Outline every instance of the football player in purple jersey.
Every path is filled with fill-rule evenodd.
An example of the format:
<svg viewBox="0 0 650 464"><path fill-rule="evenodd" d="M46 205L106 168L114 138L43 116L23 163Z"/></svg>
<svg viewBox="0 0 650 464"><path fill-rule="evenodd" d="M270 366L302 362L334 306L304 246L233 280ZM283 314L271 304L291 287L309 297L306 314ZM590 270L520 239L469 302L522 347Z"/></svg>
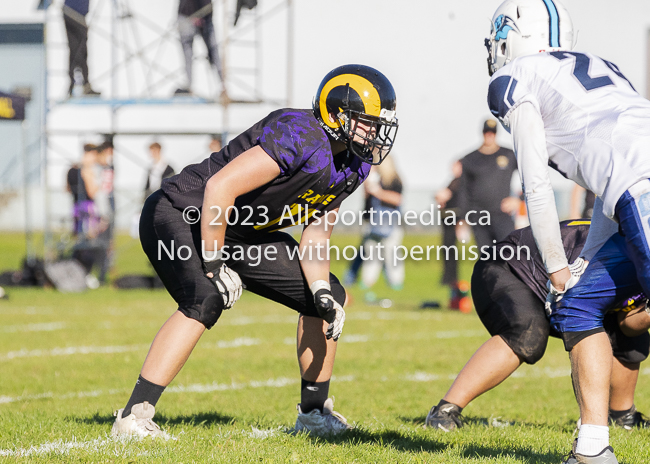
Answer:
<svg viewBox="0 0 650 464"><path fill-rule="evenodd" d="M187 166L182 172L164 181L161 188L147 199L141 215L140 235L143 248L178 308L156 335L126 408L116 411L113 435L166 436L153 421L157 400L185 363L202 334L216 323L224 310L231 308L242 294L242 288L289 307L299 313L297 340L298 360L302 382L296 430L321 435L337 434L350 428L344 417L333 411L333 403L328 394L338 338L343 328L345 291L336 276L330 273L329 256L325 251L341 202L359 187L368 175L371 165L381 163L392 148L397 130L395 92L389 80L377 70L363 65L345 65L332 70L320 84L312 109L283 109L274 111L199 164ZM299 243L280 229L296 224L304 225Z"/></svg>

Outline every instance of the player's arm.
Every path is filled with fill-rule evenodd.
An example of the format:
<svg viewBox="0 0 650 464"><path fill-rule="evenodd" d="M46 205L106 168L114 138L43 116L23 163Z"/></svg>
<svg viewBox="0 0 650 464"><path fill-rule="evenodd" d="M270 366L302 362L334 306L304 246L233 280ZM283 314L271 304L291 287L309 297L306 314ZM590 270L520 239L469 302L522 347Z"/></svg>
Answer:
<svg viewBox="0 0 650 464"><path fill-rule="evenodd" d="M202 258L205 275L213 282L223 299L223 309L228 309L238 300L242 292L242 283L238 274L227 266L220 251L224 243L227 220L226 213L238 197L270 182L280 175L280 167L261 147L257 146L246 151L234 159L209 179L206 185L202 207L201 228L201 236L206 253Z"/></svg>
<svg viewBox="0 0 650 464"><path fill-rule="evenodd" d="M299 245L300 257L300 262L305 278L314 297L314 301L319 314L324 320L330 324L326 333L327 338L338 340L342 331L345 318L345 313L342 307L334 299L331 292L330 277L330 265L327 247L339 209L337 208L324 214L318 219L311 222L304 228Z"/></svg>
<svg viewBox="0 0 650 464"><path fill-rule="evenodd" d="M217 241L217 249L223 246L227 222L225 214L229 207L233 206L237 197L254 190L272 181L280 175L280 169L276 161L271 158L260 146L255 146L235 158L210 178L206 184L202 208L201 227L201 237L205 245L205 251L215 251L214 242Z"/></svg>
<svg viewBox="0 0 650 464"><path fill-rule="evenodd" d="M509 119L518 164L518 168L524 189L525 196L531 228L538 248L552 284L558 290L563 290L565 284L571 277L561 237L558 215L553 191L548 172L548 154L543 120L539 112L531 102L524 102L511 111Z"/></svg>

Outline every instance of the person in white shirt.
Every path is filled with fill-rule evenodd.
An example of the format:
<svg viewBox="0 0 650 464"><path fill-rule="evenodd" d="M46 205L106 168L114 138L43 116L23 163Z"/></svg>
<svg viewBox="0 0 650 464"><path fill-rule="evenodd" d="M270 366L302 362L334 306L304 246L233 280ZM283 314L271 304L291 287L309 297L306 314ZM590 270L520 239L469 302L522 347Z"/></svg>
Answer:
<svg viewBox="0 0 650 464"><path fill-rule="evenodd" d="M520 174L534 237L549 276L549 304L552 309L551 324L562 336L571 358L575 391L581 411L581 428L573 450L565 462L610 463L617 462L608 440L607 409L611 368L611 348L602 326L602 302L615 296L618 259L625 255L635 268L640 290L650 291L650 224L650 102L639 95L615 64L588 53L573 52L574 32L568 11L556 0L506 0L495 12L490 38L486 40L491 78L488 97L490 110L512 134ZM597 195L589 237L580 258L569 266L562 244L555 201L547 165ZM589 284L604 275L610 275L608 288Z"/></svg>
<svg viewBox="0 0 650 464"><path fill-rule="evenodd" d="M153 163L147 174L147 178L145 186L145 199L153 192L157 190L161 187L162 180L175 175L175 171L161 156L162 147L158 142L154 142L149 147L151 157Z"/></svg>

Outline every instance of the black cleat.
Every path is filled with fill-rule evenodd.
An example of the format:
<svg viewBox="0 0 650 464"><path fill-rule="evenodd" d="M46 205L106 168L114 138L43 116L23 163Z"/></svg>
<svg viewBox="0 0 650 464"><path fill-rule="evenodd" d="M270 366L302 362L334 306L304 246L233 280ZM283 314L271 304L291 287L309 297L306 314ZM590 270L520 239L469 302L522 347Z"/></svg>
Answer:
<svg viewBox="0 0 650 464"><path fill-rule="evenodd" d="M626 414L622 416L618 417L613 417L610 410L609 421L610 425L615 426L621 427L626 430L631 430L636 427L641 428L650 428L650 422L646 416L636 410L637 409L633 406L630 411Z"/></svg>
<svg viewBox="0 0 650 464"><path fill-rule="evenodd" d="M439 429L448 432L462 427L463 425L461 414L462 409L458 406L452 403L446 403L446 404L434 406L430 411L427 416L425 424L425 427Z"/></svg>

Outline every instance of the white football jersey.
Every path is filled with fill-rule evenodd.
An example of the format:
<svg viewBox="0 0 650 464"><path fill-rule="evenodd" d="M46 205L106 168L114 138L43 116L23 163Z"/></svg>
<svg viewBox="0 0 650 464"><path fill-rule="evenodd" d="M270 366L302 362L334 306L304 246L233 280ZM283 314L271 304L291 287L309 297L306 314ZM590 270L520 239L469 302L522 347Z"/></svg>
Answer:
<svg viewBox="0 0 650 464"><path fill-rule="evenodd" d="M542 116L550 165L563 175L602 197L604 205L603 211L608 217L613 218L616 202L627 189L640 180L650 178L650 102L638 94L616 65L591 54L568 51L558 51L518 57L492 76L489 87L488 102L491 111L509 131L509 117L513 109L525 102L531 102Z"/></svg>

